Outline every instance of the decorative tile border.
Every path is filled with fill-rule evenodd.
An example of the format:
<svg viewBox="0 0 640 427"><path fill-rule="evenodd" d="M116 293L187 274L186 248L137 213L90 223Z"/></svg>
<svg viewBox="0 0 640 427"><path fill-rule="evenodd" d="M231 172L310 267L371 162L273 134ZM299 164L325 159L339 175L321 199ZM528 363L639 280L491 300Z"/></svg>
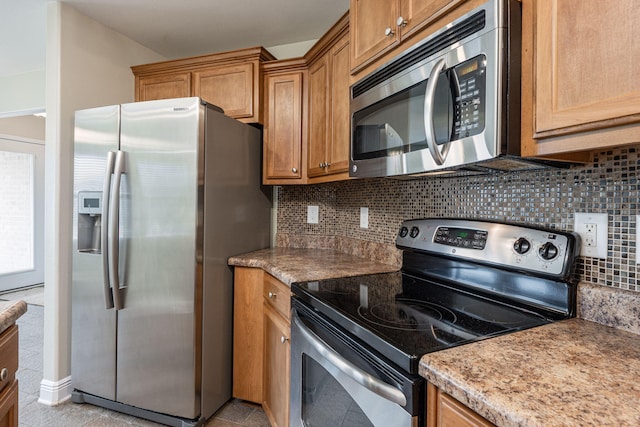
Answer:
<svg viewBox="0 0 640 427"><path fill-rule="evenodd" d="M379 179L363 179L307 186L284 186L280 188L278 202L278 246L288 246L292 240L303 246L320 238L322 247L333 244L336 249L378 260L383 257L381 248L393 248L396 233L401 222L406 219L432 217L469 218L519 223L547 227L565 231L573 230L573 212L607 213L609 220L608 255L606 260L581 257L578 264L578 273L580 281L638 292L635 231L640 195L637 172L640 167L639 147L625 147L594 154L593 163L566 170L549 169L544 171L443 178L434 177L411 180ZM306 224L307 205L317 205L320 209L319 224ZM369 229L359 228L359 207L369 207ZM333 242L326 236L336 236Z"/></svg>

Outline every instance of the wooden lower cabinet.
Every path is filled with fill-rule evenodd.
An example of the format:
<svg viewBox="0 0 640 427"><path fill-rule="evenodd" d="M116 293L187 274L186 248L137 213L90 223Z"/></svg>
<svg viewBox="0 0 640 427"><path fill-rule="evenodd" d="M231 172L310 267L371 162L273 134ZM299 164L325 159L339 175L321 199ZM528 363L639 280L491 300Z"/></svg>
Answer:
<svg viewBox="0 0 640 427"><path fill-rule="evenodd" d="M18 327L14 325L3 332L0 337L0 427L18 427L18 381L15 376L18 366Z"/></svg>
<svg viewBox="0 0 640 427"><path fill-rule="evenodd" d="M258 268L234 267L234 325L233 348L233 384L232 395L236 398L260 404L263 400L263 352L264 348L262 303L263 298L262 294L264 271Z"/></svg>
<svg viewBox="0 0 640 427"><path fill-rule="evenodd" d="M429 382L427 389L427 427L490 427L494 425L449 395L445 393Z"/></svg>
<svg viewBox="0 0 640 427"><path fill-rule="evenodd" d="M290 322L274 310L265 301L264 316L265 354L264 361L264 395L263 408L273 427L287 427L289 423L289 402L290 354Z"/></svg>
<svg viewBox="0 0 640 427"><path fill-rule="evenodd" d="M233 397L261 404L270 422L273 427L285 427L289 425L290 335L290 287L259 268L235 267L234 274L234 338Z"/></svg>

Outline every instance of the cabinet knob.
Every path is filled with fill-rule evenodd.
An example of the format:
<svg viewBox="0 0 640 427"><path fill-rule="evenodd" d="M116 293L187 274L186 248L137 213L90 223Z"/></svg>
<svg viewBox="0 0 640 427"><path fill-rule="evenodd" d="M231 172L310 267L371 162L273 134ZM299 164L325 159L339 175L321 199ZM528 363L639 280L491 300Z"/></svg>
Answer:
<svg viewBox="0 0 640 427"><path fill-rule="evenodd" d="M408 23L407 19L406 21L402 16L399 16L396 22L397 26L402 27L406 27L406 26Z"/></svg>
<svg viewBox="0 0 640 427"><path fill-rule="evenodd" d="M325 164L321 162L320 164L319 162L319 167L321 168L325 167Z"/></svg>
<svg viewBox="0 0 640 427"><path fill-rule="evenodd" d="M287 342L290 339L284 336L281 336L281 340L280 338L281 343L283 343L283 344Z"/></svg>
<svg viewBox="0 0 640 427"><path fill-rule="evenodd" d="M297 173L297 168L294 167L291 169L293 173Z"/></svg>
<svg viewBox="0 0 640 427"><path fill-rule="evenodd" d="M387 27L385 30L385 36L387 36L389 37L394 35L395 33L391 27Z"/></svg>
<svg viewBox="0 0 640 427"><path fill-rule="evenodd" d="M332 165L328 162L326 162L325 165L325 167L328 167Z"/></svg>
<svg viewBox="0 0 640 427"><path fill-rule="evenodd" d="M268 293L268 298L272 299L276 298L277 295L275 294L277 293L271 292Z"/></svg>
<svg viewBox="0 0 640 427"><path fill-rule="evenodd" d="M0 372L0 381L4 382L8 378L9 374L8 373L8 369L6 368L2 368L2 369Z"/></svg>

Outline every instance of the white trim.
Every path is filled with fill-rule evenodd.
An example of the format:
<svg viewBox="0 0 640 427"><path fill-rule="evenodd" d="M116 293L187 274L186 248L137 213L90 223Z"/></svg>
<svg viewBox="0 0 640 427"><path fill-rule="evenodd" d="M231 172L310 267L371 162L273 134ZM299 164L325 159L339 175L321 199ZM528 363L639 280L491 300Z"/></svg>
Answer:
<svg viewBox="0 0 640 427"><path fill-rule="evenodd" d="M71 376L55 382L44 379L41 381L40 394L38 401L38 403L44 404L50 406L55 406L65 402L71 398L72 390Z"/></svg>

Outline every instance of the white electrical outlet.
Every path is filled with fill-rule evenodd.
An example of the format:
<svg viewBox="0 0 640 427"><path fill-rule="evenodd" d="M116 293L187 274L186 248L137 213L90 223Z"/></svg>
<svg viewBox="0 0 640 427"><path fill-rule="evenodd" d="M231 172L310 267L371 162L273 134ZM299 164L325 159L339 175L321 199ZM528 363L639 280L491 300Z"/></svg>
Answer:
<svg viewBox="0 0 640 427"><path fill-rule="evenodd" d="M368 221L369 223L369 212L368 207L361 207L360 210L360 228L368 228L369 226Z"/></svg>
<svg viewBox="0 0 640 427"><path fill-rule="evenodd" d="M307 219L307 223L312 224L318 224L319 220L319 207L317 206L310 206L312 205L308 206Z"/></svg>
<svg viewBox="0 0 640 427"><path fill-rule="evenodd" d="M590 257L605 259L607 258L608 232L608 215L605 213L574 213L574 231L580 235L581 239L581 246L580 255Z"/></svg>

